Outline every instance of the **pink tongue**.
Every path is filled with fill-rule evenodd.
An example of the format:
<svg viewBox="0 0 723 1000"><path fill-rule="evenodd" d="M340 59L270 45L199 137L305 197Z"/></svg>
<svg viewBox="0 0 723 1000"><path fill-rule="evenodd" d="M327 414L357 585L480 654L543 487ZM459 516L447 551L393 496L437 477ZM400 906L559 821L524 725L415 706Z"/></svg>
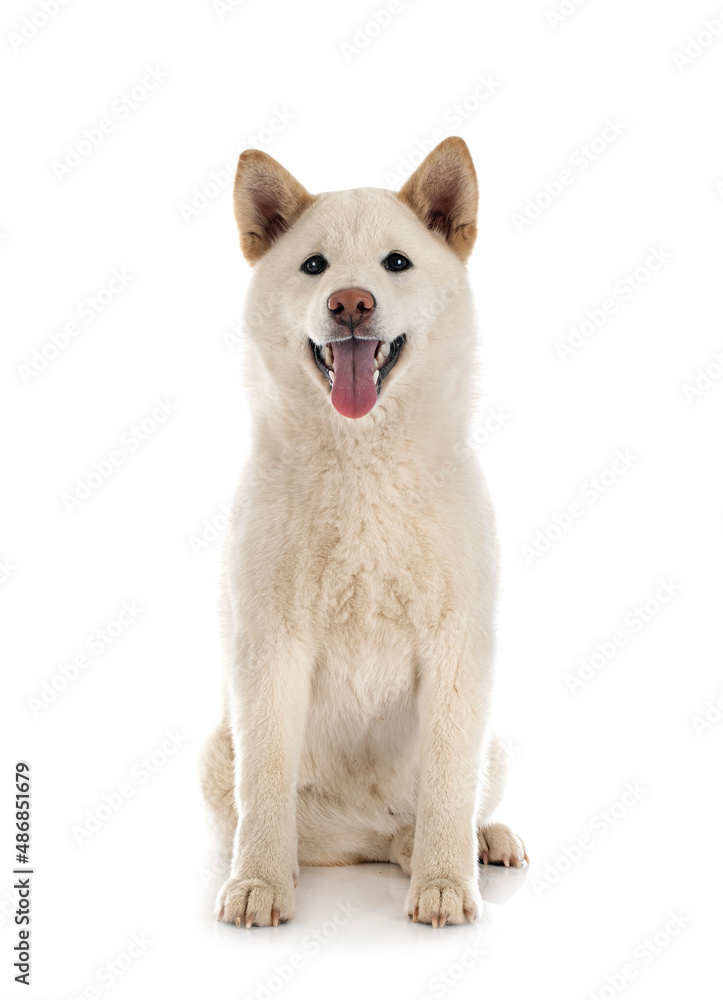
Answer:
<svg viewBox="0 0 723 1000"><path fill-rule="evenodd" d="M345 341L334 342L332 346L334 362L334 380L331 392L331 402L339 413L350 418L359 418L371 411L377 401L377 389L374 379L374 358L378 345L378 340L365 340L351 338Z"/></svg>

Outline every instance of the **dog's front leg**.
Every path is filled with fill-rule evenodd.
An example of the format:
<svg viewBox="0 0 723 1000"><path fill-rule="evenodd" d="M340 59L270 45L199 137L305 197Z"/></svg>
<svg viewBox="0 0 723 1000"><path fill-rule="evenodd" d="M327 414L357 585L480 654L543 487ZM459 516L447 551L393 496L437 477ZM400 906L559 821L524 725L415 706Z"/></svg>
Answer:
<svg viewBox="0 0 723 1000"><path fill-rule="evenodd" d="M408 913L415 920L438 926L475 920L482 906L477 884L478 872L476 820L481 756L486 723L493 649L491 637L482 636L475 640L472 630L462 620L447 624L427 639L420 663L419 715L421 738L420 778L414 848L411 863L411 883L406 903Z"/></svg>
<svg viewBox="0 0 723 1000"><path fill-rule="evenodd" d="M218 894L216 907L219 919L248 927L278 925L293 916L297 868L296 783L307 711L311 657L308 648L298 639L269 627L267 634L255 647L248 643L237 649L230 684L231 719L235 756L235 788L238 820L230 875Z"/></svg>

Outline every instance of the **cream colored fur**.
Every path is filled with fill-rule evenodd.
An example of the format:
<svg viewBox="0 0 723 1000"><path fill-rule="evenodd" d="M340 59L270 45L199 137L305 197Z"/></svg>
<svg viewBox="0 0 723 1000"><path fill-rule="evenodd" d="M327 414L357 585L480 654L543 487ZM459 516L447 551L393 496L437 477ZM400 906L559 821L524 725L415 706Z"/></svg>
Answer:
<svg viewBox="0 0 723 1000"><path fill-rule="evenodd" d="M463 140L450 139L433 151L411 185L412 198L373 188L311 196L267 155L251 150L241 156L234 195L243 249L255 266L246 305L249 386L254 422L252 451L235 504L224 585L224 612L228 650L224 718L204 750L202 786L233 861L218 898L218 918L248 926L276 924L293 916L297 867L392 860L411 875L406 911L415 919L438 925L472 920L480 910L477 860L521 864L525 847L508 828L489 820L502 795L506 757L489 729L498 556L493 510L477 463L458 458L471 416L476 349L472 298L463 262L474 240L477 191L473 167ZM326 302L333 291L354 286L370 290L376 298L376 336L390 341L405 332L408 339L370 414L349 420L330 406L328 384L314 362L309 339L321 343L333 338ZM407 255L415 266L397 275L379 263L392 249ZM322 275L303 274L299 265L313 253L323 253L330 265Z"/></svg>

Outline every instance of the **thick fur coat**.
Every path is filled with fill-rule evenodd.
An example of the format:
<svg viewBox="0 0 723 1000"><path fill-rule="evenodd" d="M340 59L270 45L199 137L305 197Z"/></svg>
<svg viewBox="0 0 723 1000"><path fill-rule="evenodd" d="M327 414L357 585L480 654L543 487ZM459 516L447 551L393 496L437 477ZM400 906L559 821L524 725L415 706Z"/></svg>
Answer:
<svg viewBox="0 0 723 1000"><path fill-rule="evenodd" d="M490 821L502 793L506 757L489 729L498 557L493 510L476 461L459 460L471 415L476 346L473 302L464 265L476 235L477 184L467 145L452 137L434 149L399 193L367 188L312 196L269 155L249 149L240 158L233 199L244 254L254 269L246 304L251 399L254 423L252 449L234 508L224 583L227 658L224 717L204 750L202 783L232 860L230 873L218 896L218 918L246 926L279 924L293 915L298 866L396 862L411 876L406 906L412 918L439 926L475 919L481 906L477 885L477 862L522 864L525 846L507 827Z"/></svg>

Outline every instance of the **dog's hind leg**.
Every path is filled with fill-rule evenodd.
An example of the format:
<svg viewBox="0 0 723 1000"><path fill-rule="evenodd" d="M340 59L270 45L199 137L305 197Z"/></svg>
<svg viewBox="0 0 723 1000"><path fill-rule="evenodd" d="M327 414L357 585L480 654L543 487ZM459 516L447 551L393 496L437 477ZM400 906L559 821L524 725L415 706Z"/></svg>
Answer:
<svg viewBox="0 0 723 1000"><path fill-rule="evenodd" d="M394 832L399 824L380 823L377 828L370 820L371 810L363 799L352 804L333 792L321 789L308 783L299 789L297 801L298 855L300 866L336 866L397 860L389 856Z"/></svg>
<svg viewBox="0 0 723 1000"><path fill-rule="evenodd" d="M232 852L234 835L237 824L237 814L234 795L234 758L232 741L228 721L224 718L206 740L201 753L200 770L202 792L212 814L223 851L229 858Z"/></svg>
<svg viewBox="0 0 723 1000"><path fill-rule="evenodd" d="M485 768L483 778L483 790L477 819L478 855L483 864L497 864L520 867L523 860L528 861L523 841L505 824L489 822L503 796L508 770L508 760L506 751L496 735L492 734L485 757Z"/></svg>
<svg viewBox="0 0 723 1000"><path fill-rule="evenodd" d="M398 864L406 875L411 875L411 861L414 845L414 836L415 830L413 825L407 825L402 827L391 839L389 850L389 861Z"/></svg>

